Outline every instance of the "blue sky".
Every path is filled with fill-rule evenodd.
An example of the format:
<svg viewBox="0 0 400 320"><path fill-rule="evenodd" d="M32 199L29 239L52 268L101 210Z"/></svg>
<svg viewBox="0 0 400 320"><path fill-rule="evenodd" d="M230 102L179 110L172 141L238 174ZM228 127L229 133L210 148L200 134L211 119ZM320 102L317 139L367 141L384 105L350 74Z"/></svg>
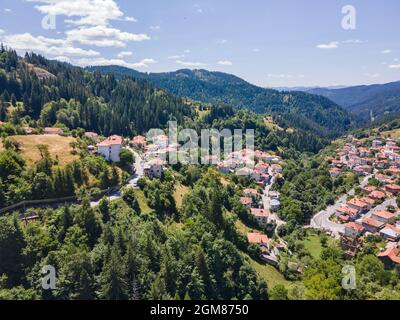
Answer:
<svg viewBox="0 0 400 320"><path fill-rule="evenodd" d="M153 0L140 1L122 0L2 0L0 6L0 41L22 52L31 50L49 57L79 65L94 65L119 64L147 72L171 71L183 68L199 68L236 74L250 82L262 86L319 86L381 83L400 80L400 18L400 2L396 0L331 0L327 1L313 0ZM342 28L342 7L351 4L356 10L356 30L346 30ZM49 14L55 16L56 28L42 28L42 19Z"/></svg>

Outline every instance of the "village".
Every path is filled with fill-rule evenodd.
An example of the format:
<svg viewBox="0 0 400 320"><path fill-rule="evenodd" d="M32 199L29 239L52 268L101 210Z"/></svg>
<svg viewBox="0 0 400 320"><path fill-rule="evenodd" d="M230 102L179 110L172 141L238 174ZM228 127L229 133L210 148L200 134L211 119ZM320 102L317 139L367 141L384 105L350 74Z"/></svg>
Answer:
<svg viewBox="0 0 400 320"><path fill-rule="evenodd" d="M341 246L347 258L354 258L363 247L366 238L370 236L378 237L383 240L378 257L388 269L400 264L399 246L400 234L400 226L399 211L396 199L400 191L399 179L400 167L400 148L397 144L398 139L388 138L376 138L372 141L365 141L349 136L345 145L335 151L336 156L324 158L331 165L330 174L334 179L347 172L353 172L362 180L361 184L313 219L314 226L339 237Z"/></svg>

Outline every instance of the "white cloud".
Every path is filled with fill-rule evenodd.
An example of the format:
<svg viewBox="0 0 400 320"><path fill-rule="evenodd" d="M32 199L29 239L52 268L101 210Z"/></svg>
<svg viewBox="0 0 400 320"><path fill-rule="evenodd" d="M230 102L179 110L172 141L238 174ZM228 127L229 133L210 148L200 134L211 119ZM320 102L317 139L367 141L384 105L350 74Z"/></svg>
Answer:
<svg viewBox="0 0 400 320"><path fill-rule="evenodd" d="M398 62L399 60L400 59L396 58L392 60L395 62Z"/></svg>
<svg viewBox="0 0 400 320"><path fill-rule="evenodd" d="M12 12L12 10L8 8L4 8L4 12Z"/></svg>
<svg viewBox="0 0 400 320"><path fill-rule="evenodd" d="M218 61L218 64L224 66L232 66L233 64L231 61L227 60L221 60L223 61Z"/></svg>
<svg viewBox="0 0 400 320"><path fill-rule="evenodd" d="M256 53L260 52L260 49L256 48L255 47L252 51Z"/></svg>
<svg viewBox="0 0 400 320"><path fill-rule="evenodd" d="M119 58L123 58L128 56L132 56L133 54L133 52L131 51L124 51L120 52L117 56Z"/></svg>
<svg viewBox="0 0 400 320"><path fill-rule="evenodd" d="M100 25L95 27L85 28L79 28L70 30L66 32L67 37L67 41L72 42L76 42L87 45L92 45L102 47L122 47L126 46L126 42L133 41L138 42L151 39L148 35L144 34L135 34L122 31L118 29Z"/></svg>
<svg viewBox="0 0 400 320"><path fill-rule="evenodd" d="M381 77L381 74L377 73L372 74L368 73L364 74L366 77L373 78L377 78Z"/></svg>
<svg viewBox="0 0 400 320"><path fill-rule="evenodd" d="M187 54L191 52L191 50L190 49L186 49L184 52Z"/></svg>
<svg viewBox="0 0 400 320"><path fill-rule="evenodd" d="M152 30L159 30L162 28L160 26L156 25L154 26L153 26L148 27Z"/></svg>
<svg viewBox="0 0 400 320"><path fill-rule="evenodd" d="M5 30L1 29L0 30L0 35L5 34Z"/></svg>
<svg viewBox="0 0 400 320"><path fill-rule="evenodd" d="M220 40L217 42L222 45L225 44L229 43L228 42L228 40L224 39Z"/></svg>
<svg viewBox="0 0 400 320"><path fill-rule="evenodd" d="M182 66L192 68L203 67L207 66L207 64L199 62L190 62L186 61L176 60L176 63Z"/></svg>
<svg viewBox="0 0 400 320"><path fill-rule="evenodd" d="M58 39L48 38L41 36L36 37L31 35L30 33L23 33L25 34L6 35L1 37L0 39L3 43L12 48L19 51L34 51L44 53L49 55L62 56L92 57L99 55L99 52L92 50L87 50L73 46L62 39Z"/></svg>
<svg viewBox="0 0 400 320"><path fill-rule="evenodd" d="M178 60L183 58L186 56L183 54L181 55L173 55L168 57L168 59L173 60Z"/></svg>
<svg viewBox="0 0 400 320"><path fill-rule="evenodd" d="M135 63L129 63L125 61L122 59L107 59L103 57L99 57L101 58L93 58L95 59L87 58L78 59L77 64L81 66L95 66L116 65L122 66L133 69L138 68L145 68L149 67L150 64L154 64L158 62L153 59L151 59L147 58Z"/></svg>
<svg viewBox="0 0 400 320"><path fill-rule="evenodd" d="M392 51L388 49L381 51L382 54L390 54Z"/></svg>
<svg viewBox="0 0 400 320"><path fill-rule="evenodd" d="M30 2L41 3L41 5L36 5L35 8L42 13L60 16L62 15L70 18L64 22L75 25L108 25L110 20L124 20L124 15L117 3L113 0L26 0ZM130 17L125 17L125 19L130 19ZM73 20L72 17L78 17Z"/></svg>
<svg viewBox="0 0 400 320"><path fill-rule="evenodd" d="M125 21L132 22L137 22L137 19L133 17L129 17L129 16L125 18Z"/></svg>
<svg viewBox="0 0 400 320"><path fill-rule="evenodd" d="M335 41L332 41L332 42L325 44L321 44L316 46L317 48L322 49L337 49L339 45L339 42Z"/></svg>
<svg viewBox="0 0 400 320"><path fill-rule="evenodd" d="M343 41L342 42L342 43L347 44L359 44L366 43L369 41L367 40L351 39Z"/></svg>
<svg viewBox="0 0 400 320"><path fill-rule="evenodd" d="M389 68L392 69L400 69L400 64L396 64L392 65L389 65Z"/></svg>

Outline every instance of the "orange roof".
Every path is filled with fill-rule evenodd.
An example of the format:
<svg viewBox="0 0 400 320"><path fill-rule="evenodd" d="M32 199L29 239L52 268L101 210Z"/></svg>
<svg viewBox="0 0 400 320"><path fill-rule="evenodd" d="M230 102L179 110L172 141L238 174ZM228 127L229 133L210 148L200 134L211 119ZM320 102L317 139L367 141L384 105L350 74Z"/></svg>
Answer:
<svg viewBox="0 0 400 320"><path fill-rule="evenodd" d="M120 136L114 135L107 138L107 139L96 145L99 147L117 145L122 145L122 137Z"/></svg>
<svg viewBox="0 0 400 320"><path fill-rule="evenodd" d="M400 187L399 185L391 184L392 185L387 185L386 188L388 189L400 191Z"/></svg>
<svg viewBox="0 0 400 320"><path fill-rule="evenodd" d="M362 232L364 229L365 228L361 225L357 223L353 222L350 222L346 223L345 227L348 228L352 229L358 232Z"/></svg>
<svg viewBox="0 0 400 320"><path fill-rule="evenodd" d="M379 253L378 257L387 257L393 262L397 264L400 264L400 259L399 255L400 251L398 248L394 247L390 247L383 252Z"/></svg>
<svg viewBox="0 0 400 320"><path fill-rule="evenodd" d="M98 137L98 134L94 132L87 132L86 131L85 136L93 138Z"/></svg>
<svg viewBox="0 0 400 320"><path fill-rule="evenodd" d="M258 195L258 191L255 189L246 189L242 192L245 194L249 194Z"/></svg>
<svg viewBox="0 0 400 320"><path fill-rule="evenodd" d="M351 208L345 205L342 206L336 209L336 211L347 214L353 215L358 213L358 210L353 208Z"/></svg>
<svg viewBox="0 0 400 320"><path fill-rule="evenodd" d="M246 197L241 197L240 200L241 203L245 205L252 204L253 200L252 198Z"/></svg>
<svg viewBox="0 0 400 320"><path fill-rule="evenodd" d="M367 218L369 217L362 219L362 223L364 224L378 228L381 228L384 224L385 223L376 220L372 218Z"/></svg>
<svg viewBox="0 0 400 320"><path fill-rule="evenodd" d="M374 191L370 193L370 197L374 198L379 199L385 198L386 194L384 192L376 190L377 191Z"/></svg>
<svg viewBox="0 0 400 320"><path fill-rule="evenodd" d="M248 233L247 235L248 241L249 243L262 244L266 244L270 241L269 240L267 236L267 235L262 234L258 233Z"/></svg>
<svg viewBox="0 0 400 320"><path fill-rule="evenodd" d="M368 197L363 197L365 198L360 198L359 200L369 205L373 205L375 202L376 201Z"/></svg>
<svg viewBox="0 0 400 320"><path fill-rule="evenodd" d="M251 211L252 214L257 217L267 217L269 216L268 212L264 209L252 208Z"/></svg>
<svg viewBox="0 0 400 320"><path fill-rule="evenodd" d="M369 205L368 204L360 199L354 198L349 201L348 202L349 205L351 205L355 206L359 208L365 208Z"/></svg>
<svg viewBox="0 0 400 320"><path fill-rule="evenodd" d="M146 142L146 138L143 136L140 135L133 137L132 141L134 142L132 143L139 144L145 144Z"/></svg>
<svg viewBox="0 0 400 320"><path fill-rule="evenodd" d="M379 210L374 212L373 211L373 215L381 218L389 220L395 218L395 215L388 211L383 210Z"/></svg>

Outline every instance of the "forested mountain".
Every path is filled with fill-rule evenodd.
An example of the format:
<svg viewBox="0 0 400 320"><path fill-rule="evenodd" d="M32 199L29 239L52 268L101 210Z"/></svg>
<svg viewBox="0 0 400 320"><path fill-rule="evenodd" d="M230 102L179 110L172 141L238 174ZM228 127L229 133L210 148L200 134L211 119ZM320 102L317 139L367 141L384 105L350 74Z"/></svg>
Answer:
<svg viewBox="0 0 400 320"><path fill-rule="evenodd" d="M189 70L185 69L167 73L142 73L122 67L114 66L90 67L90 71L99 71L105 74L113 73L116 77L129 75L146 79L155 85L177 95L188 97L195 100L217 104L222 103L228 104L238 108L248 108L258 113L267 113L272 114L279 125L303 129L325 137L333 137L341 134L351 127L352 120L348 113L336 104L324 97L301 92L280 92L276 90L257 87L233 75L217 72L212 72L204 70Z"/></svg>
<svg viewBox="0 0 400 320"><path fill-rule="evenodd" d="M72 129L79 127L106 135L113 133L127 135L146 132L150 128L165 127L168 120L173 119L181 123L185 117L193 115L193 110L185 104L182 99L160 89L156 89L145 80L126 78L118 80L111 75L102 75L85 71L80 68L59 62L51 61L33 53L25 55L23 59L18 57L16 52L0 47L0 121L5 120L10 106L15 107L13 121L17 122L23 119L30 121L41 119L43 125L53 125L57 122L63 124Z"/></svg>
<svg viewBox="0 0 400 320"><path fill-rule="evenodd" d="M366 120L369 120L371 116L376 120L386 119L389 115L392 118L400 115L400 81L390 83L365 86L357 86L338 89L318 88L311 89L307 91L309 93L322 95L328 98L347 109L350 112Z"/></svg>

